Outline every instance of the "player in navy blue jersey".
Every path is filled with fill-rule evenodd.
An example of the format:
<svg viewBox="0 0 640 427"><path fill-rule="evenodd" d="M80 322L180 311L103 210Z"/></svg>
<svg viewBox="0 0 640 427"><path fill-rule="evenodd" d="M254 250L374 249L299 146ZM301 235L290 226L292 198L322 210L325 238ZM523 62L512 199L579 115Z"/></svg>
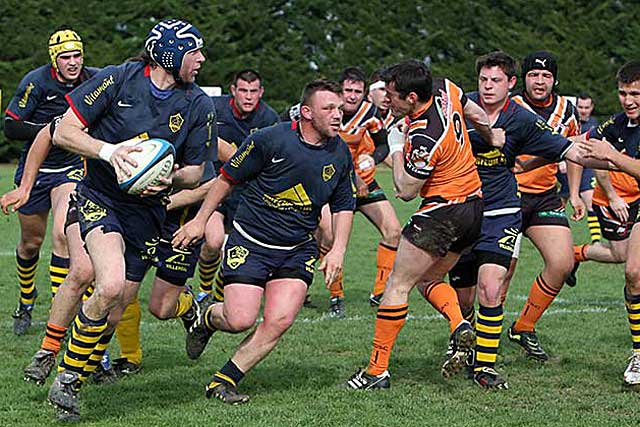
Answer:
<svg viewBox="0 0 640 427"><path fill-rule="evenodd" d="M293 322L304 301L308 286L312 283L318 251L314 236L322 207L328 203L333 215L334 243L319 267L325 274L325 284L331 284L341 271L355 206L355 192L352 161L347 146L338 136L342 114L340 87L336 82L320 80L308 84L303 91L300 111L302 120L281 124L257 131L248 137L236 153L221 169L221 176L215 180L199 212L194 219L176 233L172 244L177 247L184 247L203 237L207 220L236 183L246 182L233 223L233 230L225 246L224 271L224 303L210 304L186 341L194 354L201 353L214 331L241 332L254 327L264 295L264 319L240 345L234 354L206 386L206 397L215 397L226 403L235 404L247 402L250 396L238 393L237 386L246 373L266 357Z"/></svg>
<svg viewBox="0 0 640 427"><path fill-rule="evenodd" d="M478 340L475 353L474 382L485 388L507 388L507 383L494 369L498 350L503 317L502 285L505 279L522 225L521 206L516 178L510 169L515 166L516 156L526 154L542 157L553 163L564 158L584 163L573 143L559 134L554 133L544 120L508 98L509 91L516 85L516 61L504 52L493 52L478 59L476 64L479 92L467 95L484 108L493 127L505 129L507 142L501 149L493 147L483 140L477 132L470 131L470 137L482 185L484 205L482 234L469 255L465 256L450 273L451 281L457 289L463 313L468 320L472 320L476 283L478 288L479 311L476 326Z"/></svg>
<svg viewBox="0 0 640 427"><path fill-rule="evenodd" d="M230 86L231 94L212 98L216 109L217 117L217 125L219 137L236 148L240 146L246 137L259 129L273 125L280 121L277 113L265 102L261 99L264 92L263 81L259 73L251 69L245 69L236 73ZM207 225L206 242L200 255L200 260L198 265L200 284L200 291L211 293L214 279L216 283L214 297L219 301L223 300L221 275L215 273L221 263L220 251L223 244L225 233L229 234L243 185L237 185L232 192L217 209ZM217 163L217 170L222 163Z"/></svg>
<svg viewBox="0 0 640 427"><path fill-rule="evenodd" d="M69 270L69 255L63 228L69 195L84 173L81 157L57 147L50 151L35 178L33 185L20 187L27 153L37 133L57 116L61 115L69 108L64 96L95 73L98 69L83 67L84 45L76 32L68 29L55 32L49 39L49 54L51 62L28 73L22 80L6 111L4 131L7 138L25 141L15 176L16 196L28 200L26 204L21 205L18 210L21 234L16 251L16 259L20 290L19 304L14 314L14 334L23 335L31 325L31 315L36 297L35 277L40 249L46 233L48 214L52 211L52 253L50 266L51 289L53 296Z"/></svg>
<svg viewBox="0 0 640 427"><path fill-rule="evenodd" d="M91 366L88 362L94 349L108 340L125 306L134 298L145 272L156 256L156 250L166 213L164 202L167 188L195 187L202 177L205 163L217 138L214 126L215 112L212 101L194 82L204 60L202 35L191 24L177 20L166 20L155 25L146 38L143 60L107 67L66 97L70 107L55 131L54 143L87 157L87 174L77 189L77 207L81 234L95 270L96 292L83 304L74 320L72 334L57 375L49 391L49 401L56 407L61 418L79 419L78 395L80 386ZM158 185L149 187L140 196L130 195L119 188L118 181L130 175L129 166L136 163L128 154L140 148L118 143L137 138L163 138L176 147L176 165L181 166Z"/></svg>
<svg viewBox="0 0 640 427"><path fill-rule="evenodd" d="M618 96L623 111L589 133L590 140L585 145L585 149L595 158L609 161L622 171L626 172L634 177L640 183L640 152L638 148L640 143L640 61L632 61L622 66L617 73ZM630 203L625 216L623 211L601 210L608 217L602 229L613 228L607 234L611 235L615 233L614 228L623 233L631 228L627 239L624 295L632 341L632 353L623 376L624 384L635 389L640 388L640 232L637 200L640 195L636 187L635 195L636 200Z"/></svg>

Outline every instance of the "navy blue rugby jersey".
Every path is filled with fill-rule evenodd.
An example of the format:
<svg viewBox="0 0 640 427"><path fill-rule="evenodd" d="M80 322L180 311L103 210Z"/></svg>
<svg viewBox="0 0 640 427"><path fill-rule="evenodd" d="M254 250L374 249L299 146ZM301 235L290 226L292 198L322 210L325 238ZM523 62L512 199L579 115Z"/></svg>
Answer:
<svg viewBox="0 0 640 427"><path fill-rule="evenodd" d="M640 144L640 125L631 123L625 114L622 112L613 116L599 126L593 129L589 132L588 137L600 140L605 139L615 147L618 151L623 152L633 158L640 158L640 152L639 148Z"/></svg>
<svg viewBox="0 0 640 427"><path fill-rule="evenodd" d="M292 246L311 239L318 224L322 206L329 203L332 212L355 210L355 192L353 167L349 150L344 142L337 136L319 147L304 142L298 129L298 122L289 122L262 129L249 136L232 158L224 164L220 173L234 183L248 182L242 194L234 221L244 233L263 243L281 246Z"/></svg>
<svg viewBox="0 0 640 427"><path fill-rule="evenodd" d="M6 116L18 121L26 121L44 125L52 121L54 117L64 114L69 106L64 96L83 82L88 80L100 70L98 68L84 67L79 80L74 83L64 83L57 80L55 70L51 64L46 64L27 73L18 86L17 90L6 110ZM60 169L70 165L81 165L80 155L74 154L54 145L40 168L47 169ZM26 142L21 153L19 168L21 170L33 140Z"/></svg>
<svg viewBox="0 0 640 427"><path fill-rule="evenodd" d="M273 125L280 122L279 115L269 105L264 102L260 101L255 110L250 113L247 117L241 119L241 114L237 109L231 95L223 95L225 96L212 97L215 107L217 115L217 127L220 138L238 147L242 144L246 137L259 129Z"/></svg>
<svg viewBox="0 0 640 427"><path fill-rule="evenodd" d="M520 207L520 200L518 196L518 186L514 174L509 170L514 166L516 156L523 154L538 156L554 161L560 161L572 143L557 133L541 118L510 99L509 98L492 127L505 129L506 141L504 148L500 149L491 146L482 139L469 122L468 128L476 163L481 180L485 212L505 209L509 210ZM481 106L478 92L474 92L466 95Z"/></svg>
<svg viewBox="0 0 640 427"><path fill-rule="evenodd" d="M173 144L176 150L176 163L180 165L199 165L206 161L214 159L217 152L217 131L215 126L216 116L212 100L195 84L175 87L167 99L159 99L153 96L151 90L150 67L141 62L129 62L118 66L109 66L105 68L92 79L79 87L67 96L70 107L88 129L91 136L109 143L115 144L136 137L161 138ZM136 203L159 204L160 196L146 197L142 198L130 195L120 190L113 167L108 163L99 159L87 159L86 185L104 193L113 199Z"/></svg>

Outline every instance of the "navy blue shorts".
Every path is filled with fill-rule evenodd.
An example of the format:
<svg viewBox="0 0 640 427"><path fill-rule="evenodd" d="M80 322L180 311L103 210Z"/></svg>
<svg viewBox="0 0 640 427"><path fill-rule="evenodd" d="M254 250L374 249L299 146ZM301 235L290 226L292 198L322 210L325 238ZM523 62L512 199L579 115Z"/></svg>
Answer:
<svg viewBox="0 0 640 427"><path fill-rule="evenodd" d="M77 188L77 206L81 235L84 241L88 233L95 228L102 228L103 233L115 232L121 235L125 243L125 253L126 275L127 280L138 282L142 281L146 272L151 265L157 263L157 249L166 212L164 206L117 202L102 193L92 189L81 183Z"/></svg>
<svg viewBox="0 0 640 427"><path fill-rule="evenodd" d="M458 262L449 273L449 279L453 287L460 288L474 286L477 281L477 272L479 267L484 264L496 264L508 269L514 252L522 221L520 212L515 213L483 217L481 236L471 249L464 252Z"/></svg>
<svg viewBox="0 0 640 427"><path fill-rule="evenodd" d="M158 260L156 272L157 277L168 282L173 285L178 286L182 286L194 275L203 241L194 244L185 249L177 249L172 247L171 242L173 237L173 233L190 220L197 214L200 204L174 210L168 211L162 230L162 235L157 248L157 256Z"/></svg>
<svg viewBox="0 0 640 427"><path fill-rule="evenodd" d="M62 172L38 172L35 182L30 194L30 197L27 203L18 209L21 214L30 215L47 212L51 209L51 191L60 186L67 183L76 183L82 180L84 174L84 170L81 165ZM21 178L17 173L15 179L15 184L19 186Z"/></svg>
<svg viewBox="0 0 640 427"><path fill-rule="evenodd" d="M579 192L581 193L587 191L595 189L596 183L595 173L592 169L584 168L582 175ZM559 185L559 190L558 192L561 197L567 199L569 196L569 192L568 179L566 173L565 174L558 172L556 175Z"/></svg>
<svg viewBox="0 0 640 427"><path fill-rule="evenodd" d="M247 284L264 287L268 281L284 278L303 280L309 287L312 283L318 252L316 240L310 240L291 249L279 249L267 248L251 241L244 237L234 229L229 237L225 246L225 254L223 268L224 284L237 283Z"/></svg>

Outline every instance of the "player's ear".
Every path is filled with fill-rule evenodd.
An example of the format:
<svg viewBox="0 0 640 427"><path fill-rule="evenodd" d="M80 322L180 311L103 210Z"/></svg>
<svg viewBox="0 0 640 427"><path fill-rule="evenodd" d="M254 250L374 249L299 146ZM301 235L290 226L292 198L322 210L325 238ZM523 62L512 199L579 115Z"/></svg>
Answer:
<svg viewBox="0 0 640 427"><path fill-rule="evenodd" d="M300 111L301 117L302 117L307 120L311 120L313 115L310 107L306 105L301 105Z"/></svg>
<svg viewBox="0 0 640 427"><path fill-rule="evenodd" d="M509 80L508 85L508 89L511 90L515 87L517 82L517 78L516 76L512 76Z"/></svg>

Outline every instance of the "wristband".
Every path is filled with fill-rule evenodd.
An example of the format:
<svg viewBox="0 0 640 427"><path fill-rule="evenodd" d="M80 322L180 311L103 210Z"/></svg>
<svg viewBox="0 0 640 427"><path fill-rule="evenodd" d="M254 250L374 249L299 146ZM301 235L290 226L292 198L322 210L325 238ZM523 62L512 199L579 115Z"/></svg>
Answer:
<svg viewBox="0 0 640 427"><path fill-rule="evenodd" d="M98 154L98 157L103 160L107 162L110 162L110 160L114 152L116 151L117 147L116 145L107 143L103 143L103 144Z"/></svg>

